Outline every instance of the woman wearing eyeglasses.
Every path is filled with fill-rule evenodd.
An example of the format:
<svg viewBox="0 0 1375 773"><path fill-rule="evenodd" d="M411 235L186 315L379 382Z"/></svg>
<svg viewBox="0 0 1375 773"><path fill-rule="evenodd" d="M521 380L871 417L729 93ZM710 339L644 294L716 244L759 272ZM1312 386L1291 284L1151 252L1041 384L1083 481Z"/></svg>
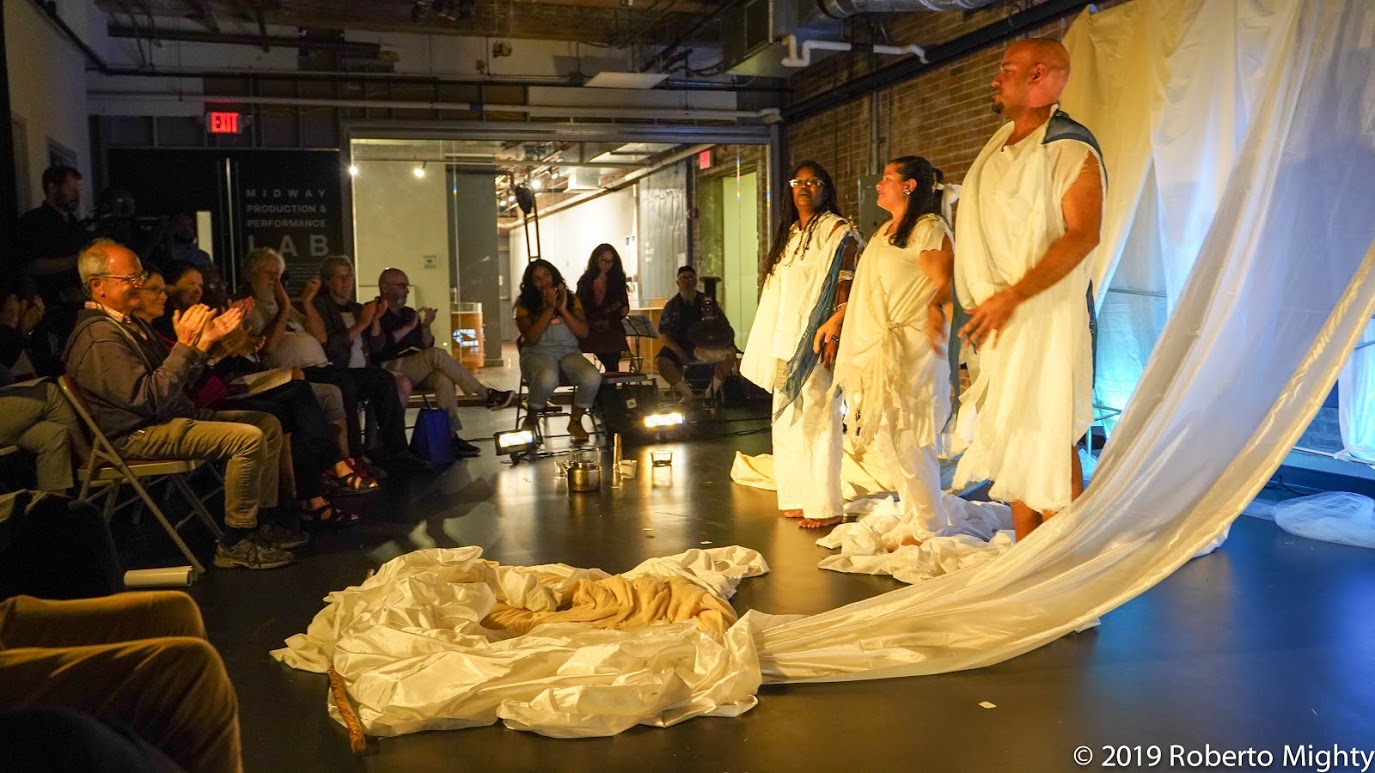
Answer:
<svg viewBox="0 0 1375 773"><path fill-rule="evenodd" d="M329 424L308 382L296 378L256 394L235 397L235 387L223 380L212 366L187 390L198 407L219 410L249 410L267 413L277 418L289 440L289 458L284 458L286 489L294 488L302 524L324 526L349 526L361 520L357 513L336 510L324 495L326 479L341 494L367 494L379 489L378 484L356 473L340 455L333 441ZM139 292L142 303L132 314L157 328L157 321L171 316L167 312L171 287L157 271L151 271ZM165 339L162 343L170 349L176 339ZM235 304L250 309L252 300ZM279 524L290 531L289 523Z"/></svg>
<svg viewBox="0 0 1375 773"><path fill-rule="evenodd" d="M937 441L950 412L949 369L946 351L953 257L952 232L942 216L942 174L923 158L905 155L888 163L877 186L877 204L891 216L869 240L857 268L849 305L838 313L846 331L837 353L834 381L853 419L847 426L858 452L871 448L896 465L894 478L907 535L922 540L946 525L942 510Z"/></svg>
<svg viewBox="0 0 1375 773"><path fill-rule="evenodd" d="M792 173L786 210L765 262L762 293L740 368L744 376L773 394L773 442L774 474L779 507L785 517L800 518L802 528L826 528L842 521L840 486L842 440L838 397L831 391L833 367L844 317L835 314L846 306L858 248L858 238L838 210L835 187L827 171L814 161L804 161Z"/></svg>
<svg viewBox="0 0 1375 773"><path fill-rule="evenodd" d="M581 350L595 355L608 373L618 370L621 356L629 347L623 328L622 320L629 314L627 279L619 254L611 244L603 243L594 248L585 270L577 283L576 292L586 315L589 330L587 335L579 339Z"/></svg>

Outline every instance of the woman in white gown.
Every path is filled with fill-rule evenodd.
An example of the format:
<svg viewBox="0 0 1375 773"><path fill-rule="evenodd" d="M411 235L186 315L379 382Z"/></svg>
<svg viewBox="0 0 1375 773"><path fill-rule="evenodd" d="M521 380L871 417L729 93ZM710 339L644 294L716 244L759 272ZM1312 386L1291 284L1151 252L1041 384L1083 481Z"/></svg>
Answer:
<svg viewBox="0 0 1375 773"><path fill-rule="evenodd" d="M802 528L823 528L840 522L843 508L840 496L842 443L839 402L831 388L832 363L838 347L834 338L813 348L813 340L822 340L817 330L839 308L844 308L851 281L857 241L851 227L838 211L835 185L823 166L806 160L797 166L789 182L791 194L767 259L761 296L740 367L742 375L773 394L773 468L779 508L785 517L799 518Z"/></svg>
<svg viewBox="0 0 1375 773"><path fill-rule="evenodd" d="M948 525L941 506L942 490L939 476L938 441L950 411L949 367L946 351L953 257L951 231L942 216L941 173L922 157L904 156L889 162L877 187L877 204L892 216L870 239L859 260L849 300L818 332L818 340L842 332L833 381L848 406L847 425L858 449L872 449L897 466L892 472L905 523L917 534L933 534Z"/></svg>

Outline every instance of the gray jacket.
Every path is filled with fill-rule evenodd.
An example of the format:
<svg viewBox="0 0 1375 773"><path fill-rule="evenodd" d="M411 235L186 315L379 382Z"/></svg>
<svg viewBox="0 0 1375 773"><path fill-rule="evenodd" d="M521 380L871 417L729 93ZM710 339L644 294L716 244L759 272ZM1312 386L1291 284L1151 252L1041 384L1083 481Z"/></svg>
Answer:
<svg viewBox="0 0 1375 773"><path fill-rule="evenodd" d="M197 409L186 391L199 377L207 359L206 353L178 342L168 353L156 332L140 320L134 319L131 325L124 325L101 310L85 310L78 315L77 325L69 340L65 357L67 370L84 394L99 428L114 441L142 427L176 418L193 418Z"/></svg>

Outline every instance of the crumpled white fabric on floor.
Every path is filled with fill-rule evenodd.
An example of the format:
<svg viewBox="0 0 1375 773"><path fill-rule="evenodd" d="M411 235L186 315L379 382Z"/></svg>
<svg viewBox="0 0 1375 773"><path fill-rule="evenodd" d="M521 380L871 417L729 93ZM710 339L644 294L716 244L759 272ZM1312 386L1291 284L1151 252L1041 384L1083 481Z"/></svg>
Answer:
<svg viewBox="0 0 1375 773"><path fill-rule="evenodd" d="M1217 538L1264 484L1314 415L1375 308L1375 83L1371 80L1375 7L1356 1L1276 4L1295 11L1274 54L1285 62L1266 89L1186 288L1085 495L1000 559L808 618L748 613L738 624L754 627L766 682L863 679L937 673L986 666L1016 656L1078 628L1152 587Z"/></svg>
<svg viewBox="0 0 1375 773"><path fill-rule="evenodd" d="M1305 538L1375 549L1375 502L1370 497L1350 492L1324 492L1319 494L1287 500L1275 505L1273 511L1274 522L1288 532Z"/></svg>
<svg viewBox="0 0 1375 773"><path fill-rule="evenodd" d="M482 559L480 547L420 550L395 558L358 586L331 593L306 632L292 637L271 656L295 668L324 673L331 664L346 681L365 733L380 736L487 725L502 719L508 727L556 737L610 736L637 724L667 726L697 716L735 716L754 707L760 677L754 645L745 628L735 626L722 637L699 631L694 622L666 623L628 630L597 630L580 623L545 624L522 636L488 630L479 624L498 601L532 610L552 609L556 595L582 579L607 579L605 571L557 565L507 567ZM742 578L765 574L769 568L758 552L738 547L720 547L647 560L622 577L682 577L728 600ZM540 574L564 578L554 586L540 580Z"/></svg>
<svg viewBox="0 0 1375 773"><path fill-rule="evenodd" d="M907 583L917 583L991 560L1011 548L1013 543L1011 516L1008 506L998 503L969 501L943 492L940 505L952 524L935 537L904 517L901 509L892 497L861 499L846 506L846 514L860 516L855 522L838 525L815 543L824 548L839 549L839 554L821 559L819 568L848 573L885 574ZM902 544L908 538L920 540L922 544Z"/></svg>
<svg viewBox="0 0 1375 773"><path fill-rule="evenodd" d="M845 451L842 455L842 498L848 500L893 491L892 472L888 464L875 449L868 450L862 458L856 457L850 450L851 441L847 439ZM772 454L748 455L736 451L731 470L732 481L738 484L771 491L777 490L773 470L773 459Z"/></svg>

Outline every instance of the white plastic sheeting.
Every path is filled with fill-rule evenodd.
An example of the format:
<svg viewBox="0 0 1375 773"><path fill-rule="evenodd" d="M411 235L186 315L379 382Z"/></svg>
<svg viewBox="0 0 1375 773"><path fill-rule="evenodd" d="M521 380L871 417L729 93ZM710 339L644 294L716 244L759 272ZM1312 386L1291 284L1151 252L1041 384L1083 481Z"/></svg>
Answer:
<svg viewBox="0 0 1375 773"><path fill-rule="evenodd" d="M1267 480L1322 403L1375 308L1375 79L1375 8L1366 2L1312 2L1267 5L1280 30L1265 55L1282 61L1265 84L1187 285L1085 496L996 560L807 618L749 612L719 640L682 624L609 632L573 626L544 626L523 637L494 643L473 630L488 599L511 590L496 569L475 570L476 550L451 551L458 568L403 564L356 588L330 595L330 606L280 656L290 664L319 670L332 662L348 682L370 732L388 734L506 720L509 726L563 736L606 734L639 723L667 725L690 716L739 713L753 704L753 686L765 682L860 679L950 672L1004 661L1083 626L1148 589L1218 538ZM1212 73L1210 38L1248 29L1235 13L1228 28L1209 13L1209 28L1183 30L1193 45L1195 78ZM1195 20L1203 0L1137 0L1099 17L1141 5ZM727 564L738 578L754 563L711 552L710 570ZM1113 66L1159 67L1159 60L1118 60ZM684 563L671 561L661 569L680 572Z"/></svg>
<svg viewBox="0 0 1375 773"><path fill-rule="evenodd" d="M1290 533L1306 538L1375 549L1375 501L1366 496L1349 492L1326 492L1319 494L1287 500L1274 505L1273 516L1276 524Z"/></svg>
<svg viewBox="0 0 1375 773"><path fill-rule="evenodd" d="M1253 119L1284 58L1300 3L1274 3L1267 0L1132 2L1078 21L1064 39L1072 58L1072 75L1061 104L1070 114L1095 132L1103 151L1111 184L1107 189L1101 245L1093 255L1092 276L1099 300L1099 338L1095 377L1096 402L1119 409L1126 405L1207 236Z"/></svg>
<svg viewBox="0 0 1375 773"><path fill-rule="evenodd" d="M1007 551L1013 544L1011 513L1007 505L988 502L972 502L943 492L940 499L941 509L950 526L937 535L930 534L924 526L904 514L891 497L861 499L846 506L846 515L858 515L857 521L839 525L817 541L818 546L840 550L838 554L821 559L820 568L849 573L887 574L909 585L989 561Z"/></svg>
<svg viewBox="0 0 1375 773"><path fill-rule="evenodd" d="M841 493L843 499L847 500L894 491L893 473L889 462L876 449L871 449L862 456L856 456L852 449L853 440L847 439L842 457ZM776 490L773 456L769 454L750 456L737 451L730 470L733 483L771 491Z"/></svg>
<svg viewBox="0 0 1375 773"><path fill-rule="evenodd" d="M745 628L735 626L724 637L700 630L694 622L667 623L626 630L597 630L578 623L547 624L519 637L485 628L480 623L498 602L533 610L553 610L579 580L609 578L607 572L558 565L507 567L482 559L480 547L420 550L393 559L360 585L331 593L306 632L292 637L272 656L294 668L324 673L332 664L347 684L365 733L380 736L487 725L502 719L508 727L558 737L610 736L637 724L666 726L697 716L735 716L754 707L760 676L754 646ZM727 546L647 560L622 577L681 577L728 600L741 578L765 574L769 568L757 551Z"/></svg>

